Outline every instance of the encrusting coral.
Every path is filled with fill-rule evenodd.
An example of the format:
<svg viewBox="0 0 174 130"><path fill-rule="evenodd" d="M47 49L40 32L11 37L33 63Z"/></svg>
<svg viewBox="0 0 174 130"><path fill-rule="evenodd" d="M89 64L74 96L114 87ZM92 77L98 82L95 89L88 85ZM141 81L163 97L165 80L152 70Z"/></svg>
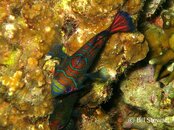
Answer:
<svg viewBox="0 0 174 130"><path fill-rule="evenodd" d="M0 19L0 52L1 56L0 63L0 80L1 84L0 91L3 104L8 104L1 108L2 112L3 112L9 109L14 111L7 114L8 121L1 117L1 127L11 129L11 128L18 129L48 129L48 117L52 110L52 100L50 92L50 85L55 63L59 62L48 58L44 59L44 55L48 52L53 43L58 42L63 43L68 54L70 55L83 45L88 39L100 31L105 29L110 24L115 13L118 7L120 7L126 2L123 0L117 2L113 1L89 1L91 2L65 0L61 1L43 1L45 0L38 1L32 0L34 1L16 1L12 0L8 1L4 0L0 2L0 12L1 10ZM12 122L13 116L15 113L19 116L14 120L19 123ZM137 61L142 60L145 56L146 51L142 56L139 57ZM144 44L141 45L142 39L136 46L147 46ZM110 48L116 43L113 41ZM114 36L116 41L118 36ZM129 44L134 46L134 44L130 43ZM115 67L120 65L114 65ZM103 99L102 102L107 99ZM7 99L8 103L5 102ZM127 34L120 34L123 35Z"/></svg>
<svg viewBox="0 0 174 130"><path fill-rule="evenodd" d="M145 13L145 17L147 18L152 17L155 13L161 6L166 0L146 0L146 5L144 9L143 13Z"/></svg>
<svg viewBox="0 0 174 130"><path fill-rule="evenodd" d="M10 96L14 94L13 93L19 89L21 89L24 85L24 83L20 81L22 76L22 72L21 71L17 71L12 77L4 76L0 77L0 81L3 86L6 86L6 91L10 91L8 93Z"/></svg>
<svg viewBox="0 0 174 130"><path fill-rule="evenodd" d="M104 130L112 130L112 128L109 122L110 122L110 118L109 115L105 114L100 108L96 109L97 110L92 113L93 114L87 115L89 114L84 112L82 115L82 125L78 127L80 128L78 129L85 130L89 130L87 129L93 130L97 129Z"/></svg>
<svg viewBox="0 0 174 130"><path fill-rule="evenodd" d="M154 129L172 129L173 125L172 126L173 121L173 117L174 113L173 108L173 82L170 83L170 84L163 88L160 87L160 82L156 81L153 75L154 75L154 70L153 66L149 65L148 66L142 67L138 67L128 75L127 79L123 80L121 83L121 89L123 93L123 98L126 103L130 105L135 106L140 110L138 111L144 111L144 109L147 113L142 116L141 113L139 116L135 116L127 115L127 120L125 120L125 126L127 123L127 128L129 123L130 128L142 128L147 129L145 128L151 127ZM168 124L167 126L164 124Z"/></svg>
<svg viewBox="0 0 174 130"><path fill-rule="evenodd" d="M0 129L32 129L41 130L39 129L49 130L49 116L53 111L53 98L51 97L50 86L56 64L62 62L58 59L51 58L47 54L54 43L63 45L63 51L69 55L71 55L75 52L91 38L101 31L106 29L111 23L116 12L123 10L132 15L135 26L138 25L139 15L144 5L149 9L145 11L147 17L153 16L155 11L161 6L164 0L158 0L156 4L153 0L149 4L145 4L146 0L143 1L139 0L90 0L92 1L84 0L53 0L49 1L41 0L40 1L34 0L30 1L26 0L1 0L0 5L0 86ZM107 81L94 81L90 84L91 88L88 93L80 91L82 98L79 97L80 105L75 106L81 109L93 109L94 113L87 113L83 111L78 120L80 124L78 128L83 130L94 129L112 129L111 121L111 117L114 113L110 114L99 108L103 104L109 101L113 94L112 84L117 80L118 75L122 74L129 67L145 58L149 51L151 54L150 63L152 62L157 68L155 73L159 73L161 67L171 60L167 55L173 56L173 20L172 9L162 12L162 17L164 24L164 28L162 29L150 23L144 24L145 25L143 34L137 31L130 33L118 33L113 35L107 43L100 56L92 66L91 73L103 69L102 74L108 78ZM124 96L125 102L134 106L147 110L149 115L155 115L159 111L154 107L155 114L150 109L149 104L153 104L158 103L156 96L152 97L153 102L150 100L145 100L134 95L137 100L133 103ZM163 107L167 107L172 112L170 106L173 98L172 87L168 86L164 91L169 94L169 97L163 98L161 104ZM144 93L148 95L148 92L154 93L155 88L161 97L160 87L153 88L147 87L147 92L144 88ZM122 87L123 93L130 92ZM161 110L162 115L169 114ZM148 106L143 106L142 99ZM173 71L169 79L173 79ZM160 58L159 63L153 62ZM172 65L168 69L173 70ZM164 75L169 74L169 72L165 72ZM162 107L157 104L158 109ZM168 19L168 14L172 18ZM139 89L136 85L137 90L135 94ZM168 124L173 125L170 121ZM127 94L129 98L130 93ZM161 57L167 57L167 59Z"/></svg>
<svg viewBox="0 0 174 130"><path fill-rule="evenodd" d="M173 63L172 61L174 58L173 33L172 18L173 20L172 13L173 11L170 9L167 11L162 12L162 16L161 20L164 24L164 28L162 28L154 24L149 23L145 23L144 27L144 31L143 31L147 41L148 41L151 52L151 58L149 62L150 64L155 65L155 78L158 79L165 78L161 81L165 84L167 84L171 82L174 78L173 67ZM165 68L162 72L160 71L164 68ZM168 77L165 77L166 76Z"/></svg>

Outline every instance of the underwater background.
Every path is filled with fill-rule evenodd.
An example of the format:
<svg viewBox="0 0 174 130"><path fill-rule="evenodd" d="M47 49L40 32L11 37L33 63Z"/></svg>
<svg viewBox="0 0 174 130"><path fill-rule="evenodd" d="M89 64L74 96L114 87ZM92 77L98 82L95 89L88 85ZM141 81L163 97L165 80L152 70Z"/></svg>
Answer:
<svg viewBox="0 0 174 130"><path fill-rule="evenodd" d="M147 130L174 130L174 31L174 0L1 0L0 3L0 130L50 130L50 124L49 119L54 109L58 114L54 116L59 118L60 122L68 122L63 130ZM86 88L78 91L78 98L75 92L66 96L54 98L51 94L51 83L56 65L62 61L58 58L51 58L48 54L55 43L63 46L62 51L69 55L73 54L91 38L111 25L115 15L120 10L128 13L132 18L136 29L132 32L121 32L113 34L106 44L101 53L91 67L90 72L95 72L103 68L102 73L108 78L104 82L99 79L85 81ZM59 105L61 107L55 107L55 102ZM74 106L70 103L77 102ZM69 118L67 112L71 113ZM60 104L64 101L64 105Z"/></svg>

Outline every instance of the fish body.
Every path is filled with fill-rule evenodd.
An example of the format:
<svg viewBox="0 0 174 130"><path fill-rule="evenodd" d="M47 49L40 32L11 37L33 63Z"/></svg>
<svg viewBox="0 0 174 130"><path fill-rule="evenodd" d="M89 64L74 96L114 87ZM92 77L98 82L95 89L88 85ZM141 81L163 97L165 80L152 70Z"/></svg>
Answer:
<svg viewBox="0 0 174 130"><path fill-rule="evenodd" d="M87 77L87 72L92 64L96 58L96 57L111 36L113 34L119 32L128 32L133 30L134 26L130 17L126 12L121 11L117 13L111 26L105 30L99 33L95 36L92 38L85 44L76 52L71 56L63 60L63 63L59 66L56 67L53 80L52 79L51 90L52 94L54 97L70 93L78 90L84 87L83 86L82 84Z"/></svg>
<svg viewBox="0 0 174 130"><path fill-rule="evenodd" d="M70 95L66 95L66 97L61 98L57 97L54 103L54 109L53 113L50 116L49 121L49 125L51 130L57 130L64 129L69 123L72 111L73 111L73 107L79 96L75 93L74 93Z"/></svg>
<svg viewBox="0 0 174 130"><path fill-rule="evenodd" d="M131 19L129 15L125 12L118 12L115 17L113 22L110 27L103 31L99 33L95 36L92 38L77 51L72 56L64 58L60 65L61 66L56 66L53 80L52 81L51 87L52 95L57 98L55 98L54 110L52 114L50 116L49 121L51 130L65 129L68 125L70 121L72 112L74 107L73 107L79 97L78 93L71 93L82 88L83 83L86 78L87 73L90 67L96 58L98 54L104 46L112 34L119 32L129 32L134 30L134 27ZM59 50L56 52L60 52L60 50L55 48L55 50ZM56 53L52 55L56 56L58 54ZM60 57L65 56L63 53ZM60 95L64 95L63 97L59 97ZM68 93L72 94L66 95Z"/></svg>

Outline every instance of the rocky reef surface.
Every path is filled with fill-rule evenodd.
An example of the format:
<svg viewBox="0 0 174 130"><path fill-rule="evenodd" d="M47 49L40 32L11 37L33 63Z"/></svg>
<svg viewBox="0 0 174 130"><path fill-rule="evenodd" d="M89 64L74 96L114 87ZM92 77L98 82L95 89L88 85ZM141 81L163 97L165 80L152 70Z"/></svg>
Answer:
<svg viewBox="0 0 174 130"><path fill-rule="evenodd" d="M153 130L174 129L174 113L173 109L174 105L174 88L173 84L174 74L174 43L174 9L173 0L170 1L164 0L70 0L12 0L1 0L0 3L0 100L0 129L17 130L49 130L49 116L54 110L53 104L54 100L50 91L50 86L53 75L55 64L62 62L58 59L52 59L46 55L55 43L63 45L63 51L69 55L73 54L93 36L107 28L111 23L116 12L123 10L130 14L136 27L136 31L129 33L117 33L112 36L107 43L100 56L92 66L91 72L94 72L102 68L109 79L103 82L99 80L93 82L88 85L92 88L86 92L82 92L81 96L74 109L74 116L72 120L75 120L77 129L82 130L109 130L116 129L120 130L127 129L149 129Z"/></svg>

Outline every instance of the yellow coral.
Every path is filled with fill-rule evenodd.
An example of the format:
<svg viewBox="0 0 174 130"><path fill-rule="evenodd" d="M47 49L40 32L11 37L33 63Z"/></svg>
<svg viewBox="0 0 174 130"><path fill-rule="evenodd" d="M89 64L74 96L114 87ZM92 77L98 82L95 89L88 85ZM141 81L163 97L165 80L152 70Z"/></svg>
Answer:
<svg viewBox="0 0 174 130"><path fill-rule="evenodd" d="M2 64L8 65L11 66L15 66L17 64L18 60L21 55L21 51L18 49L11 51L11 53L7 54L7 55L6 59L4 56L4 61L3 59Z"/></svg>
<svg viewBox="0 0 174 130"><path fill-rule="evenodd" d="M100 17L107 16L107 14L108 14L112 11L119 7L119 6L123 5L125 1L123 0L101 0L103 1L99 0L89 0L91 1L85 0L72 0L72 10L76 13L80 14L82 18L83 17L87 17L85 18L89 20L92 20L92 22L96 22L101 19L100 18Z"/></svg>
<svg viewBox="0 0 174 130"><path fill-rule="evenodd" d="M121 73L127 68L128 64L132 64L137 62L146 57L146 55L148 51L148 46L147 42L143 42L144 38L142 34L140 33L120 33L122 34L117 34L113 35L109 41L106 45L104 49L104 51L101 56L98 63L97 64L96 68L100 68L103 67L107 68L111 76L112 78L113 76L111 75L117 75L115 74ZM136 52L132 51L133 48L134 50L135 48Z"/></svg>
<svg viewBox="0 0 174 130"><path fill-rule="evenodd" d="M164 105L171 105L171 99L167 98L165 98L163 102Z"/></svg>
<svg viewBox="0 0 174 130"><path fill-rule="evenodd" d="M36 58L34 58L30 57L28 60L28 67L31 69L33 69L37 67L38 66L38 62Z"/></svg>
<svg viewBox="0 0 174 130"><path fill-rule="evenodd" d="M0 23L3 22L4 18L6 18L8 16L9 12L8 8L6 7L8 3L9 2L4 1L0 1L0 6L1 4L0 9Z"/></svg>
<svg viewBox="0 0 174 130"><path fill-rule="evenodd" d="M155 66L155 75L154 73L155 79L159 79L164 78L160 81L162 81L162 83L167 84L173 80L174 78L174 73L172 67L172 63L169 67L165 68L164 65L165 66L171 61L174 59L173 38L173 30L172 28L168 29L163 29L159 27L154 25L155 24L146 23L144 29L144 34L147 41L148 41L151 52L150 51L151 57L150 61L149 59L149 64L151 64ZM164 68L164 71L160 71ZM168 77L165 77L166 76Z"/></svg>
<svg viewBox="0 0 174 130"><path fill-rule="evenodd" d="M128 2L126 2L125 6L124 4L124 9L131 14L134 14L138 12L143 6L143 4L141 0L128 0Z"/></svg>
<svg viewBox="0 0 174 130"><path fill-rule="evenodd" d="M14 33L15 33L17 29L15 25L12 23L7 23L4 25L4 29L5 33L4 31L4 37L11 39L14 38Z"/></svg>
<svg viewBox="0 0 174 130"><path fill-rule="evenodd" d="M104 82L95 82L94 84L93 82L93 87L91 91L87 94L81 98L80 103L84 105L85 104L86 104L90 107L92 108L97 106L104 102L105 102L111 97L112 93L112 89L110 85Z"/></svg>
<svg viewBox="0 0 174 130"><path fill-rule="evenodd" d="M9 92L8 93L10 96L13 95L14 92L20 88L21 88L25 85L23 84L25 83L21 82L22 75L22 71L18 71L11 77L5 76L1 76L0 79L0 83L1 81L2 85L6 86Z"/></svg>
<svg viewBox="0 0 174 130"><path fill-rule="evenodd" d="M2 126L6 126L8 123L8 115L10 110L9 107L10 109L10 104L4 101L1 101L0 106L0 115L1 119L0 117L0 123Z"/></svg>

